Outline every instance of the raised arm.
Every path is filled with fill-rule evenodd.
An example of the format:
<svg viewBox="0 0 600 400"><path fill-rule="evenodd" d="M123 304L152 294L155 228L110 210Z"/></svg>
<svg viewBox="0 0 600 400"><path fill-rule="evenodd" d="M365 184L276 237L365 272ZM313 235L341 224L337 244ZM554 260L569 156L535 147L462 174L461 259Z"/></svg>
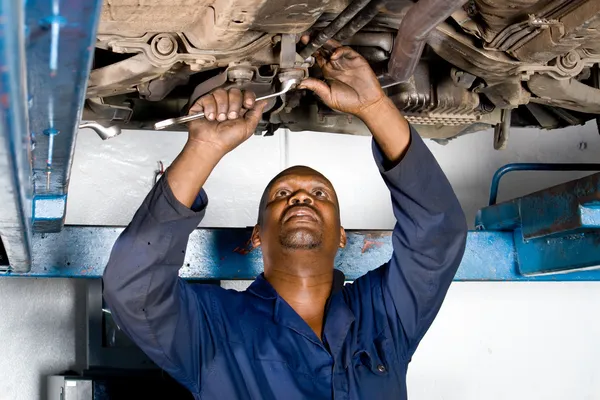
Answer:
<svg viewBox="0 0 600 400"><path fill-rule="evenodd" d="M467 231L465 217L449 183L436 161L419 136L409 125L390 99L386 97L367 61L349 47L339 47L328 59L316 56L328 83L310 78L301 85L314 91L326 104L335 109L356 115L363 120L373 135L373 152L381 174L391 193L394 212L397 222L393 234L393 254L390 262L354 282L350 295L351 307L368 320L384 314L401 358L407 361L437 314L464 252Z"/></svg>
<svg viewBox="0 0 600 400"><path fill-rule="evenodd" d="M203 97L191 108L190 113L204 111L208 118L190 123L189 138L184 148L164 176L154 187L115 244L103 277L105 300L118 324L147 355L193 393L198 393L201 386L200 378L201 368L213 359L217 350L218 335L213 307L218 287L206 286L201 290L194 290L177 276L183 262L189 235L201 221L208 200L202 188L210 173L223 156L252 135L260 119L264 103L255 103L253 93L243 93L238 90L218 90Z"/></svg>

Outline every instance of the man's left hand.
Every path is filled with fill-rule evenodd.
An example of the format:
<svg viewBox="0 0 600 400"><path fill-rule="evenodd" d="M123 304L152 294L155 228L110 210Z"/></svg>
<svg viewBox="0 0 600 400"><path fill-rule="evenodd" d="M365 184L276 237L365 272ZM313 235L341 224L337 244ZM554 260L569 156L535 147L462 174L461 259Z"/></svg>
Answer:
<svg viewBox="0 0 600 400"><path fill-rule="evenodd" d="M317 52L316 57L317 62L320 67L327 82L312 78L305 79L298 87L314 91L326 105L335 110L351 114L363 119L377 104L382 103L386 97L373 70L365 59L350 47L342 47L338 42L331 40L327 43L332 47L337 47L333 53L328 57L322 52ZM310 39L305 35L301 40L306 43Z"/></svg>

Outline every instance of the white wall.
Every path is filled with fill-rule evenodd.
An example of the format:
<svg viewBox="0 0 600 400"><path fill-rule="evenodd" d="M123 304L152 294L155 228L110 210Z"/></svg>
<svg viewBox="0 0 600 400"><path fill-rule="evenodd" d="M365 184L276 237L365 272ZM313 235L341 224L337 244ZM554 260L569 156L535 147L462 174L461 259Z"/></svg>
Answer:
<svg viewBox="0 0 600 400"><path fill-rule="evenodd" d="M210 199L209 210L202 225L207 227L248 226L255 223L260 196L268 181L279 171L291 165L305 164L322 172L332 181L340 197L343 224L350 229L387 229L393 227L389 195L371 158L371 137L304 132L287 132L282 130L272 137L253 137L225 158L217 167L205 185ZM126 131L116 139L102 141L91 131L83 129L78 138L69 194L67 224L101 225L105 224L126 225L152 185L153 175L159 159L169 166L185 142L186 134L182 132L170 132ZM431 141L426 142L450 180L467 216L468 223L472 224L477 210L487 204L491 179L496 169L509 162L600 162L600 139L595 124L591 123L584 126L552 131L514 128L506 151L494 151L492 147L492 132L488 131L460 137L443 146ZM500 186L499 201L516 197L588 174L571 172L516 172L505 175Z"/></svg>
<svg viewBox="0 0 600 400"><path fill-rule="evenodd" d="M408 378L410 398L414 400L600 399L600 322L597 316L600 303L600 283L453 283L442 310L413 359ZM393 226L388 194L371 159L370 138L316 133L288 133L279 130L273 138L254 137L222 161L206 184L211 203L203 226L247 226L255 223L260 194L271 177L288 165L306 164L319 170L331 179L340 196L343 224L349 229L387 229ZM41 376L67 369L76 364L74 336L70 334L79 324L71 315L78 310L74 282L67 280L0 280L0 372L0 399L39 399ZM69 224L126 225L151 186L157 160L171 163L186 139L183 133L126 131L119 138L103 142L90 131L82 131L78 140L71 182L67 218ZM477 209L487 203L490 180L495 170L507 162L599 162L600 138L593 123L586 126L548 132L514 128L507 150L500 152L492 150L492 132L484 132L457 138L444 147L432 142L428 144L452 183L471 224ZM581 176L575 173L539 173L509 173L500 188L500 200L520 195ZM580 150L580 143L587 143L587 149Z"/></svg>

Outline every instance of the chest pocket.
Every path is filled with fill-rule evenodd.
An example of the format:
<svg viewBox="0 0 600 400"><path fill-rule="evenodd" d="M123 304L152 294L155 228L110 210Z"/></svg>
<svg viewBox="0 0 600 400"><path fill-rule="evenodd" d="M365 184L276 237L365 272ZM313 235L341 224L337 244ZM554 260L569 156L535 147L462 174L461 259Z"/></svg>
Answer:
<svg viewBox="0 0 600 400"><path fill-rule="evenodd" d="M356 373L367 372L366 376L387 376L390 370L393 366L392 363L393 359L389 340L382 334L376 338L373 342L369 343L355 351L352 358L352 364Z"/></svg>

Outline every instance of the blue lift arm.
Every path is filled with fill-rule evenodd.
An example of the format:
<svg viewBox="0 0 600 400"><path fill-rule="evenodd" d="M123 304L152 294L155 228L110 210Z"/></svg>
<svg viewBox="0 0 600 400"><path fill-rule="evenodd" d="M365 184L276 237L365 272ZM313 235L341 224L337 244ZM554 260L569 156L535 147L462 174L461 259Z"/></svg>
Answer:
<svg viewBox="0 0 600 400"><path fill-rule="evenodd" d="M6 249L9 262L0 263L0 276L74 277L95 278L101 276L113 243L123 228L103 227L63 226L74 145L93 54L96 29L102 4L102 0L0 0L0 65L0 165L5 173L0 175L0 185L4 190L0 195L0 237ZM524 197L482 209L477 219L477 230L469 233L465 255L455 279L507 281L534 280L600 280L600 271L590 270L600 266L600 173ZM181 276L190 279L253 279L262 269L262 257L259 249L251 249L249 242L250 231L246 229L198 229L191 235ZM349 245L337 256L336 265L351 280L386 262L391 254L391 232L373 231L349 232ZM496 180L512 166L498 172ZM597 166L584 166L588 171Z"/></svg>

